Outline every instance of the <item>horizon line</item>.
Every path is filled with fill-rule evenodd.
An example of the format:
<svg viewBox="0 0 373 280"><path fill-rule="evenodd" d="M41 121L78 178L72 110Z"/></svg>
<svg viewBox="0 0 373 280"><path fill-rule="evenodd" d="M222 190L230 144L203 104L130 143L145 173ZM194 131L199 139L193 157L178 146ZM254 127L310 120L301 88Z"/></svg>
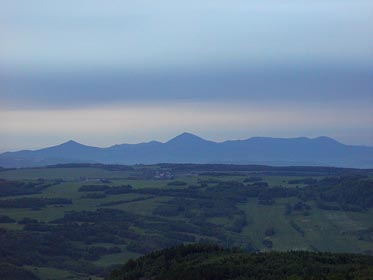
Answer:
<svg viewBox="0 0 373 280"><path fill-rule="evenodd" d="M373 147L369 145L356 145L343 143L336 139L328 136L322 135L314 137L301 136L293 137L282 137L260 136L252 136L247 138L239 139L228 139L220 141L209 140L202 137L196 134L185 131L172 137L165 141L152 140L148 141L132 143L125 143L127 142L122 143L114 144L106 146L101 146L87 145L77 141L73 139L70 139L61 143L53 145L40 148L32 149L23 149L10 151L6 151L0 152L0 154L10 153L24 151L36 151L49 148L60 146L68 144L75 144L88 147L104 149L124 145L135 145L153 143L166 144L180 137L194 137L195 139L199 139L203 141L210 142L218 144L233 141L245 141L258 138L259 139L271 139L286 140L305 139L309 140L326 139L331 140L342 145L349 146L369 147Z"/></svg>

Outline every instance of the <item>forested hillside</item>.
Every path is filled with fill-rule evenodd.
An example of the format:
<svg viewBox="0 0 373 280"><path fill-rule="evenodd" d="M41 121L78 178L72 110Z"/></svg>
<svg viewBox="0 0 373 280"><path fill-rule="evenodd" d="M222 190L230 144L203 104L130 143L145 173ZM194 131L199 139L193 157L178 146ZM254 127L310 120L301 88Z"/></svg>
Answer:
<svg viewBox="0 0 373 280"><path fill-rule="evenodd" d="M352 279L361 280L370 280L373 276L373 257L360 255L348 254L318 253L304 251L259 253L245 253L239 250L227 250L214 245L197 244L186 246L182 245L149 254L136 260L130 260L120 269L113 271L108 280L134 280L138 279L147 280L214 280L219 279L234 280L309 280L313 279L340 280Z"/></svg>

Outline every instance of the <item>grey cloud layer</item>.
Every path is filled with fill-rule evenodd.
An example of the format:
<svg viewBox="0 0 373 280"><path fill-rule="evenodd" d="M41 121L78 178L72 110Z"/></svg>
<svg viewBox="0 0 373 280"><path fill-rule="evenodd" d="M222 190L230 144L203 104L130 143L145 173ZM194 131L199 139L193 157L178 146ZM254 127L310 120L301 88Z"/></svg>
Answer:
<svg viewBox="0 0 373 280"><path fill-rule="evenodd" d="M176 100L203 101L215 100L268 102L279 103L297 102L301 103L316 102L360 102L369 103L373 102L373 68L343 67L289 67L238 69L227 69L221 70L209 69L190 71L131 73L118 71L110 72L95 72L55 74L50 73L37 75L2 75L2 89L0 96L2 107L12 108L27 107L41 108L46 107L84 107L115 103L148 102L160 102Z"/></svg>

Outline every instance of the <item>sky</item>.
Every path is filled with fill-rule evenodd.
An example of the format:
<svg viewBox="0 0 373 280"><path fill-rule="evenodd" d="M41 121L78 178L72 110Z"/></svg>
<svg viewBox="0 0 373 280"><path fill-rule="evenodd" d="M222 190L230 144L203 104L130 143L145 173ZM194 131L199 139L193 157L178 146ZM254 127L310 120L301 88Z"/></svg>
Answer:
<svg viewBox="0 0 373 280"><path fill-rule="evenodd" d="M251 0L125 1L73 0L57 1L31 0L0 0L0 151L38 148L58 144L71 139L87 144L102 147L120 143L134 143L155 140L165 141L186 130L211 140L243 139L254 136L289 137L327 135L347 144L373 145L373 2L369 0L278 0L258 1Z"/></svg>

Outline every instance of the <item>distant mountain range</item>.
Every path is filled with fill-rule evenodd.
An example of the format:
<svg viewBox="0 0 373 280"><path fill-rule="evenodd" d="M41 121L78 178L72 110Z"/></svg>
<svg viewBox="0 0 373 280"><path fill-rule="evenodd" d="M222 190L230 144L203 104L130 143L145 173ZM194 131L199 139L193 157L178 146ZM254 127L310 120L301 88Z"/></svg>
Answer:
<svg viewBox="0 0 373 280"><path fill-rule="evenodd" d="M0 167L34 167L62 163L95 163L118 164L143 164L166 163L221 163L244 164L261 164L279 166L292 165L297 166L301 165L369 168L373 168L373 147L346 145L328 137L308 138L304 137L294 138L281 138L255 137L244 140L233 140L218 142L209 141L189 133L183 133L164 143L153 141L145 143L116 145L105 148L101 148L84 145L71 140L59 145L38 150L25 150L14 152L7 152L0 154Z"/></svg>

